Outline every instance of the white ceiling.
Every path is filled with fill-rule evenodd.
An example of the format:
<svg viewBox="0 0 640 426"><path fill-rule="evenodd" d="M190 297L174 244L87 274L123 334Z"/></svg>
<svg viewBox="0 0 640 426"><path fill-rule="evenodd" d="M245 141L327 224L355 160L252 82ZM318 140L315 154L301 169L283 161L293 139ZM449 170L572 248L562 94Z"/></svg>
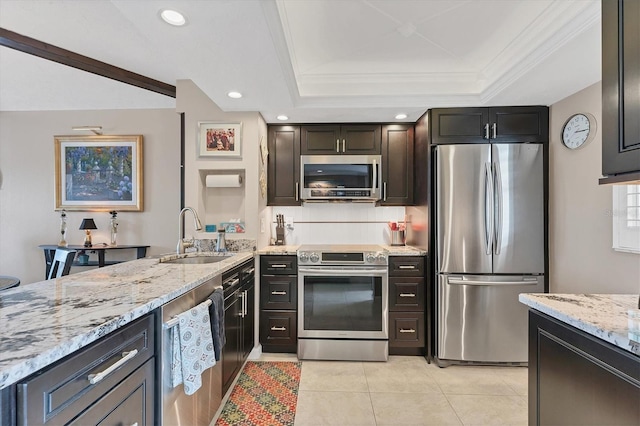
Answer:
<svg viewBox="0 0 640 426"><path fill-rule="evenodd" d="M427 108L445 106L551 104L601 79L600 1L582 0L107 0L0 0L0 27L174 85L181 79L191 79L224 111L259 111L269 123L277 122L277 114L287 114L292 122L390 122L399 111L408 114L406 121L415 121ZM173 99L14 51L0 46L0 111L136 108L175 108ZM159 20L159 10L169 7L185 13L189 24L176 29ZM243 99L233 100L225 95L233 89L244 93Z"/></svg>

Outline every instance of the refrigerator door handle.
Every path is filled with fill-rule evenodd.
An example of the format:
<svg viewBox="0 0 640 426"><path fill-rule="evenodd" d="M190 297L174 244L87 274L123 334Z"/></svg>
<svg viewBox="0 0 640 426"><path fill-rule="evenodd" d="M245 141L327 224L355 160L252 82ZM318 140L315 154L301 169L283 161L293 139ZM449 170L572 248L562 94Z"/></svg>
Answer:
<svg viewBox="0 0 640 426"><path fill-rule="evenodd" d="M494 226L495 230L494 243L494 254L499 255L501 251L503 216L503 201L502 186L501 173L499 163L493 163L493 178L495 203L494 212L495 221Z"/></svg>
<svg viewBox="0 0 640 426"><path fill-rule="evenodd" d="M484 173L485 185L485 251L487 255L491 255L493 247L494 221L494 186L491 162L486 162Z"/></svg>
<svg viewBox="0 0 640 426"><path fill-rule="evenodd" d="M470 280L467 280L462 277L453 276L455 277L448 277L446 282L450 285L458 285L481 286L490 286L513 285L529 285L538 282L538 277L526 277L521 280L499 281Z"/></svg>

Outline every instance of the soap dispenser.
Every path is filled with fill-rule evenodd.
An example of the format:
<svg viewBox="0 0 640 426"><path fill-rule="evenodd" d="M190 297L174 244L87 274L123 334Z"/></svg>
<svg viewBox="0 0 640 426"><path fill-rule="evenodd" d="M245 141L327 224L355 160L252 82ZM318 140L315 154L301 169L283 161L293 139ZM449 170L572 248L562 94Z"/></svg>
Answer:
<svg viewBox="0 0 640 426"><path fill-rule="evenodd" d="M226 229L222 228L218 230L218 235L216 245L216 251L219 252L226 251L225 230Z"/></svg>

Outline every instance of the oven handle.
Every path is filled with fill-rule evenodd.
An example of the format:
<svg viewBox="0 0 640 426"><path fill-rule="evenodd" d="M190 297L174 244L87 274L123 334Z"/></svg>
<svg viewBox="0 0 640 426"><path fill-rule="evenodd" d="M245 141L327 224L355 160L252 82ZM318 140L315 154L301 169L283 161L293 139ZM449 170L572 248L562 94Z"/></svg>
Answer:
<svg viewBox="0 0 640 426"><path fill-rule="evenodd" d="M369 276L373 275L378 276L383 276L388 274L388 270L385 268L355 268L335 269L321 268L315 269L299 268L298 272L307 276L325 276L329 275L334 276Z"/></svg>

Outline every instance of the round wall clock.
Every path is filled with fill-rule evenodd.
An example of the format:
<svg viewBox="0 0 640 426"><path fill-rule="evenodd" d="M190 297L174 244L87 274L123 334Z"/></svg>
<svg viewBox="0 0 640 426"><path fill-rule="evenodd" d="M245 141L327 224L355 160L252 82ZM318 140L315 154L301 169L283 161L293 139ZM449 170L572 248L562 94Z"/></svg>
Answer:
<svg viewBox="0 0 640 426"><path fill-rule="evenodd" d="M578 113L571 115L564 125L563 128L561 137L563 145L572 150L580 148L589 142L594 138L596 131L596 121L592 114L584 113Z"/></svg>

